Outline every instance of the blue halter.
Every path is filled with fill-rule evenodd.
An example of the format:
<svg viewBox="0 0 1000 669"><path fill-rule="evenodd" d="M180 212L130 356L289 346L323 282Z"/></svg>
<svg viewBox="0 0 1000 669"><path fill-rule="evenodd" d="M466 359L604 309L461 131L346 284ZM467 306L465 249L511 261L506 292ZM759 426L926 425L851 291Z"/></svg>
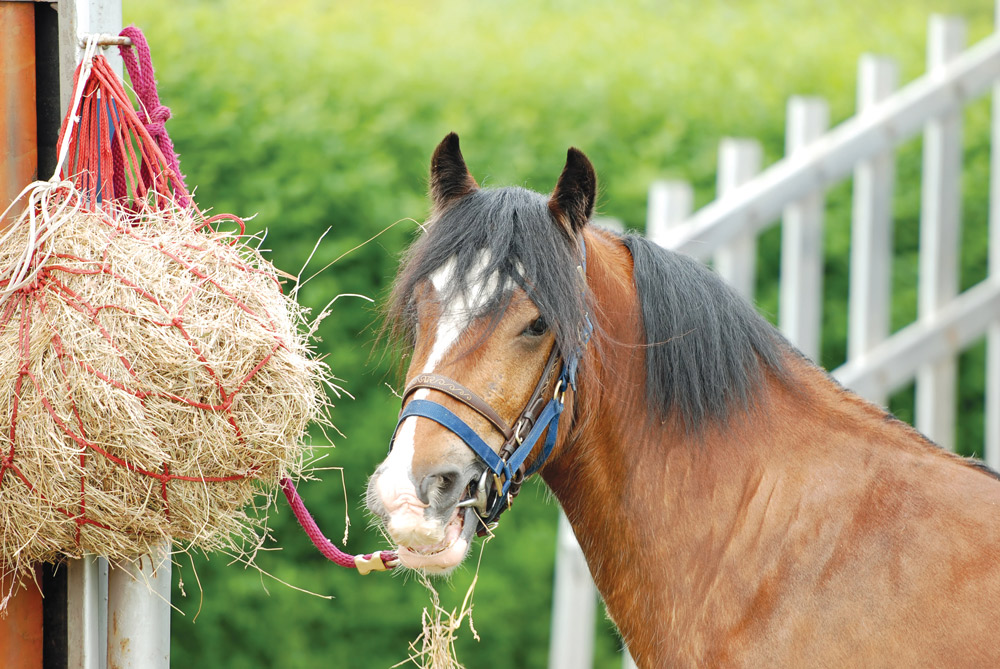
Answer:
<svg viewBox="0 0 1000 669"><path fill-rule="evenodd" d="M551 455L557 439L559 420L564 408L565 395L569 387L576 391L576 375L579 363L593 330L590 315L585 313L578 346L567 356L560 356L558 348L554 346L532 396L511 430L487 404L472 391L444 376L427 374L416 377L403 393L403 402L417 388L429 388L447 394L486 418L505 436L505 442L498 454L462 419L442 404L428 399L414 399L406 404L399 416L393 438L406 417L420 417L430 419L449 430L471 448L487 467L469 499L459 502L460 507L476 507L479 512L481 526L477 533L486 534L505 510L510 507L524 480L539 470ZM544 392L556 363L561 357L562 361L552 396L545 402ZM528 468L523 465L544 434L546 435L541 452ZM581 236L581 277L586 283L586 246ZM492 486L488 485L488 474L492 474ZM544 406L537 410L544 400Z"/></svg>

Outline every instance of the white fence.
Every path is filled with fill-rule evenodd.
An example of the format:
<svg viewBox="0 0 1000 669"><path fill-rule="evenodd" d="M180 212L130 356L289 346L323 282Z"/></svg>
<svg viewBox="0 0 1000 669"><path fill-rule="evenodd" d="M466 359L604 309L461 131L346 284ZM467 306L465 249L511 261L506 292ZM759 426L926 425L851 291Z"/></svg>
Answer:
<svg viewBox="0 0 1000 669"><path fill-rule="evenodd" d="M884 406L891 394L916 380L916 427L946 448L954 448L958 354L985 335L987 342L984 458L991 467L1000 468L1000 84L1000 32L964 51L965 23L955 17L933 16L928 25L927 74L897 91L897 66L888 59L867 55L860 60L856 115L827 132L829 109L822 99L794 97L788 103L785 158L761 172L761 146L752 139L725 139L720 146L716 200L692 214L693 189L684 182L657 182L650 189L646 234L664 246L712 262L719 274L751 299L756 278L757 234L781 221L779 326L792 343L812 359L819 359L822 303L824 201L826 189L853 176L847 362L832 373L843 385ZM988 278L968 290L959 293L959 245L961 225L962 114L965 103L993 90ZM918 320L890 336L894 161L896 147L922 131L923 135L918 302ZM559 669L592 665L593 607L583 603L597 598L588 572L577 567L583 561L567 523L560 519L550 665ZM625 667L633 666L626 652Z"/></svg>

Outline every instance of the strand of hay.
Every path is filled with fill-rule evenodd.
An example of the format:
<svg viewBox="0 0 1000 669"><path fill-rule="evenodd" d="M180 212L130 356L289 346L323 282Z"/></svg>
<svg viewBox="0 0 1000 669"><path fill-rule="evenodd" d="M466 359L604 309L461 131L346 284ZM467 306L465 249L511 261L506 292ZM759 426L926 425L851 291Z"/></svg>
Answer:
<svg viewBox="0 0 1000 669"><path fill-rule="evenodd" d="M186 543L185 548L240 551L263 541L265 516L282 474L299 475L303 458L301 439L311 420L326 421L328 368L313 358L309 345L311 330L299 305L280 290L280 273L238 234L213 231L195 210L175 207L134 211L106 204L99 212L72 211L36 255L33 282L7 294L0 307L0 543L0 572L28 576L32 563L99 554L115 561L145 554L166 536ZM13 266L29 242L29 226L17 224L0 249L0 268ZM266 495L248 510L244 509L258 491Z"/></svg>
<svg viewBox="0 0 1000 669"><path fill-rule="evenodd" d="M422 612L422 632L410 645L410 657L394 666L394 669L404 664L411 663L423 669L466 669L458 660L455 645L461 627L467 618L469 628L476 641L481 640L472 619L473 607L472 599L477 584L483 551L488 540L484 540L477 564L475 575L466 593L460 606L449 611L441 605L439 593L425 574L416 571L418 580L428 591L431 602L430 608L425 607Z"/></svg>

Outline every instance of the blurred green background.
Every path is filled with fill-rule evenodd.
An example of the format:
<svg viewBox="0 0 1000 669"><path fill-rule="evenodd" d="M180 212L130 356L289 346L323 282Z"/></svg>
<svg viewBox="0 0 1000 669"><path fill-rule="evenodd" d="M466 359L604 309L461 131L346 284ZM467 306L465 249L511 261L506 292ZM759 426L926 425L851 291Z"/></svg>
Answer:
<svg viewBox="0 0 1000 669"><path fill-rule="evenodd" d="M880 3L804 0L688 0L610 3L593 0L395 1L125 0L125 21L143 28L152 48L162 99L175 113L168 127L200 206L250 216L252 230L266 229L274 263L296 274L324 229L331 228L308 268L317 270L398 220L403 222L336 263L302 288L301 301L316 309L341 292L383 297L403 248L426 213L427 166L432 149L448 131L458 131L471 171L484 186L521 184L543 192L551 190L570 144L585 150L601 178L599 212L643 229L647 186L654 178L685 178L695 185L698 206L713 198L717 145L722 136L751 136L763 141L766 164L782 156L786 99L795 93L827 97L835 124L853 113L857 57L868 51L898 58L903 83L922 73L928 14L944 10L968 18L970 43L991 31L993 3L988 0L885 0ZM175 576L172 658L176 667L388 667L405 659L429 596L406 575L359 577L330 565L309 545L282 501L270 524L276 541L256 556L260 568L291 585L334 597L321 599L288 587L223 555L180 557ZM547 659L557 509L543 485L528 485L485 553L473 614L481 641L462 631L459 660L471 667L542 667ZM320 328L320 350L355 399L340 398L332 417L342 434L320 466L344 468L352 525L348 549L356 553L384 546L377 532L369 530L361 499L367 477L384 455L398 406L388 386L398 383L394 361L373 348L378 310L359 300L343 299ZM967 108L962 286L985 276L989 105L984 101ZM920 138L904 146L898 157L893 327L902 327L915 317ZM829 192L823 364L832 369L845 359L850 182ZM960 449L968 454L982 448L983 347L979 344L961 357ZM337 471L326 471L322 481L303 485L303 496L330 537L343 534L345 494ZM760 309L772 319L777 312L778 231L761 237ZM599 616L595 667L618 667L620 643L610 622ZM438 585L447 608L459 605L475 564ZM912 390L893 397L892 408L904 418L912 416Z"/></svg>

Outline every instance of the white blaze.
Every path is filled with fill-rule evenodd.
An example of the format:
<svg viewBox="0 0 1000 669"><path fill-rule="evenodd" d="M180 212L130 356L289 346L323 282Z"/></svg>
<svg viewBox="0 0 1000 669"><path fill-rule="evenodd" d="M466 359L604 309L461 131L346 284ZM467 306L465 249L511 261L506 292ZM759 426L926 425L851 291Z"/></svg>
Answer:
<svg viewBox="0 0 1000 669"><path fill-rule="evenodd" d="M412 463L415 451L415 431L418 417L410 416L400 425L391 451L383 463L376 487L390 517L389 530L398 541L407 533L416 533L428 539L433 538L430 534L443 533L445 529L424 525L422 509L427 506L419 500L412 474ZM471 323L472 317L495 291L499 278L496 273L487 278L481 277L490 260L485 251L481 251L469 270L471 278L469 294L458 294L451 303L444 305L434 334L432 347L421 373L433 373L436 367ZM436 292L440 295L456 278L457 264L454 256L429 277ZM421 389L414 393L414 399L425 399L429 394L429 390Z"/></svg>

